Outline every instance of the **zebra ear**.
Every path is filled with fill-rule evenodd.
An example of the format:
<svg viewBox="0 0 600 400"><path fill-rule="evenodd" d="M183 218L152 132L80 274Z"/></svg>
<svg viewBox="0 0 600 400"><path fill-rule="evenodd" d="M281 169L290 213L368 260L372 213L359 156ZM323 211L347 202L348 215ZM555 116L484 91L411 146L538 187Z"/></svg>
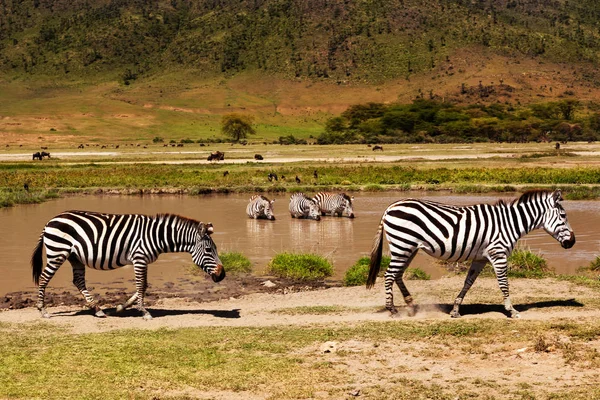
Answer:
<svg viewBox="0 0 600 400"><path fill-rule="evenodd" d="M558 190L555 190L553 194L552 194L554 202L557 203L563 200L562 193L560 189L556 189Z"/></svg>
<svg viewBox="0 0 600 400"><path fill-rule="evenodd" d="M270 201L270 204L273 204L275 201L275 199L274 199Z"/></svg>
<svg viewBox="0 0 600 400"><path fill-rule="evenodd" d="M213 224L209 222L209 223L206 224L206 232L209 236L210 235L214 232Z"/></svg>

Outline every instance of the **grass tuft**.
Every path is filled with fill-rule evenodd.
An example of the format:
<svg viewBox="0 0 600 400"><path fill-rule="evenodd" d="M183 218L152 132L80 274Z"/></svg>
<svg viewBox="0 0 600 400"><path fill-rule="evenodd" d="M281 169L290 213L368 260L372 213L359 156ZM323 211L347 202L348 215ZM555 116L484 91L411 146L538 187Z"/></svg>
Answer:
<svg viewBox="0 0 600 400"><path fill-rule="evenodd" d="M521 278L542 278L551 275L552 273L548 267L547 262L543 257L528 250L522 249L517 249L508 257L509 275L510 277Z"/></svg>
<svg viewBox="0 0 600 400"><path fill-rule="evenodd" d="M421 269L417 267L413 267L415 268L409 268L405 271L404 278L408 280L430 280L431 276Z"/></svg>
<svg viewBox="0 0 600 400"><path fill-rule="evenodd" d="M333 275L333 266L327 259L319 255L313 254L279 253L270 262L268 268L269 272L279 277L300 280L318 280Z"/></svg>
<svg viewBox="0 0 600 400"><path fill-rule="evenodd" d="M218 255L227 273L230 274L248 273L252 272L252 263L246 256L239 252L225 252Z"/></svg>
<svg viewBox="0 0 600 400"><path fill-rule="evenodd" d="M365 285L367 280L369 268L370 258L366 256L360 258L357 262L346 271L343 282L344 286L360 286ZM379 276L383 275L387 269L391 260L390 256L383 256L382 259L380 271Z"/></svg>

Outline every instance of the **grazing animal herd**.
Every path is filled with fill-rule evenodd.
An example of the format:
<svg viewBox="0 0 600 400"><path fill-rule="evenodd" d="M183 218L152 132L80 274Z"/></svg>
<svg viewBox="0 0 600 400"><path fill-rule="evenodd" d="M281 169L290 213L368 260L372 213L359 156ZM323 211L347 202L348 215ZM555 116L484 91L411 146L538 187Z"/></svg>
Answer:
<svg viewBox="0 0 600 400"><path fill-rule="evenodd" d="M419 250L436 258L451 261L472 261L462 289L454 302L451 317L460 317L459 309L466 294L487 262L492 263L504 301L504 307L513 319L520 317L510 301L507 276L507 260L519 239L531 231L542 228L568 250L575 244L575 235L568 222L560 190L531 190L510 202L499 201L495 204L480 204L462 207L418 199L406 199L395 202L386 209L379 224L371 254L366 288L373 288L381 266L384 232L391 254L391 262L385 273L385 306L393 314L397 313L393 298L393 283L397 285L407 305L408 315L415 315L414 301L402 278L404 272ZM145 319L150 319L152 315L144 308L144 298L147 287L147 266L163 253L174 252L190 252L194 262L217 282L225 278L225 270L219 258L216 246L211 237L214 226L169 213L150 216L135 214L120 215L81 211L66 211L51 219L43 229L31 260L34 281L38 287L37 307L43 317L49 317L44 300L47 285L61 265L68 260L73 268L73 282L83 296L87 305L99 317L105 317L104 313L85 285L85 267L104 270L109 270L128 265L134 265L136 290L130 298L116 309L118 313L135 303ZM311 198L300 192L290 196L289 209L291 217L318 220L325 215L354 218L353 198L343 193L320 192ZM259 194L251 197L246 208L248 218L274 220L273 201ZM46 264L43 263L43 247L46 252Z"/></svg>

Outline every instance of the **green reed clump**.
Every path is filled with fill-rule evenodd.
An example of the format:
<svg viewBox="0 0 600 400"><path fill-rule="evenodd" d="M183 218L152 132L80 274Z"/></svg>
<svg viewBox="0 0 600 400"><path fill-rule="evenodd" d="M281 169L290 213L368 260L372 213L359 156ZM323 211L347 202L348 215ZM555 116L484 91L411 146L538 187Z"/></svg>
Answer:
<svg viewBox="0 0 600 400"><path fill-rule="evenodd" d="M231 274L248 273L252 272L252 263L246 256L239 252L224 252L220 254L219 253L219 257L226 272L226 273Z"/></svg>
<svg viewBox="0 0 600 400"><path fill-rule="evenodd" d="M345 286L357 286L366 285L369 270L370 258L366 256L363 256L352 266L346 271L343 282ZM390 263L391 259L389 256L383 256L382 258L380 271L379 276L383 275L387 269Z"/></svg>
<svg viewBox="0 0 600 400"><path fill-rule="evenodd" d="M508 265L509 269L508 276L519 278L542 278L552 274L547 264L547 261L543 257L528 250L522 249L515 249L508 259Z"/></svg>
<svg viewBox="0 0 600 400"><path fill-rule="evenodd" d="M281 253L275 256L270 262L268 266L268 271L273 274L279 277L300 280L318 280L333 275L333 266L327 259L319 255L313 254Z"/></svg>
<svg viewBox="0 0 600 400"><path fill-rule="evenodd" d="M431 276L421 269L417 267L413 267L415 268L407 268L407 269L404 274L404 278L408 280L430 280Z"/></svg>

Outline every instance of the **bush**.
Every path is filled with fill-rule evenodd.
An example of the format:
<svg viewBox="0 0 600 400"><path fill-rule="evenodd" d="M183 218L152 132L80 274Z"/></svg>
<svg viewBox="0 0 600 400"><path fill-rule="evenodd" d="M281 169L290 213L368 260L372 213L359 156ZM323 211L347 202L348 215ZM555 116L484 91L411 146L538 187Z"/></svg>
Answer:
<svg viewBox="0 0 600 400"><path fill-rule="evenodd" d="M321 256L313 254L304 254L282 253L276 255L270 262L268 268L269 272L279 277L300 280L318 280L332 275L333 271L333 266L328 260Z"/></svg>
<svg viewBox="0 0 600 400"><path fill-rule="evenodd" d="M240 252L225 252L218 255L225 269L226 273L230 274L249 273L252 271L252 264L250 260Z"/></svg>
<svg viewBox="0 0 600 400"><path fill-rule="evenodd" d="M508 257L508 267L509 269L508 276L520 278L542 278L549 275L550 271L547 265L547 261L542 256L535 254L529 250L517 249Z"/></svg>
<svg viewBox="0 0 600 400"><path fill-rule="evenodd" d="M365 285L367 280L369 268L370 261L370 257L364 256L359 259L355 264L346 271L343 283L344 283L344 286L358 286ZM391 260L390 256L383 256L382 259L380 271L379 276L383 275L387 269Z"/></svg>
<svg viewBox="0 0 600 400"><path fill-rule="evenodd" d="M430 280L431 278L429 274L419 268L415 267L416 268L409 268L405 271L404 278L408 280Z"/></svg>
<svg viewBox="0 0 600 400"><path fill-rule="evenodd" d="M164 141L165 140L161 137L157 136L155 137L154 137L152 141L154 142L152 143L163 143Z"/></svg>

